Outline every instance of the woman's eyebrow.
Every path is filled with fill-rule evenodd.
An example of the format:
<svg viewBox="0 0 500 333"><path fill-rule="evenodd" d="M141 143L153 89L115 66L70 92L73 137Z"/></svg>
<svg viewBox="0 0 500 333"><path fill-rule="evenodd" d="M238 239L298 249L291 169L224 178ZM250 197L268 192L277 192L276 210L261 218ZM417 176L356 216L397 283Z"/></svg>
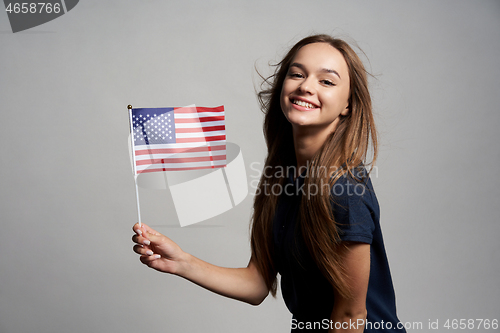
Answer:
<svg viewBox="0 0 500 333"><path fill-rule="evenodd" d="M304 71L306 71L305 66L299 63L293 63L288 67L292 68L290 67L297 67Z"/></svg>
<svg viewBox="0 0 500 333"><path fill-rule="evenodd" d="M319 71L323 72L330 73L337 75L340 79L341 78L338 72L332 69L323 68Z"/></svg>
<svg viewBox="0 0 500 333"><path fill-rule="evenodd" d="M320 71L320 72L331 73L338 76L340 79L341 77L338 72L332 69L325 68L321 68ZM289 66L292 67L296 67L302 69L300 70L306 71L305 66L299 63L293 63Z"/></svg>

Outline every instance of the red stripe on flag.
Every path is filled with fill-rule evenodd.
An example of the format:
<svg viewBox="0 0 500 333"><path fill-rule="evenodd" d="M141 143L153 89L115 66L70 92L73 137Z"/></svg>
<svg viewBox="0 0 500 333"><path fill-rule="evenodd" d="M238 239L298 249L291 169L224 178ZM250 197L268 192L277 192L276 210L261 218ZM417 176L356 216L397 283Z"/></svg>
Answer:
<svg viewBox="0 0 500 333"><path fill-rule="evenodd" d="M227 149L225 145L220 145L216 146L211 146L195 147L175 148L153 149L147 149L137 150L135 153L136 156L142 155L165 154L187 153L215 151L223 150Z"/></svg>
<svg viewBox="0 0 500 333"><path fill-rule="evenodd" d="M218 155L216 156L191 157L168 158L154 159L140 160L136 161L136 165L138 166L143 165L158 164L173 163L181 163L202 162L211 161L224 160L226 159L226 155Z"/></svg>
<svg viewBox="0 0 500 333"><path fill-rule="evenodd" d="M174 113L190 113L209 112L224 112L224 107L222 106L218 106L220 107L209 108L211 107L190 107L178 108L174 108Z"/></svg>
<svg viewBox="0 0 500 333"><path fill-rule="evenodd" d="M206 127L190 128L177 128L175 129L176 133L183 133L202 132L219 131L223 131L225 130L225 126L223 125L219 125L221 126L210 126Z"/></svg>
<svg viewBox="0 0 500 333"><path fill-rule="evenodd" d="M201 142L207 142L214 141L225 140L226 138L226 136L225 135L222 135L218 136L206 137L202 137L196 138L198 137L188 138L176 138L176 143L182 143Z"/></svg>
<svg viewBox="0 0 500 333"><path fill-rule="evenodd" d="M207 166L199 167L179 168L166 168L146 169L138 171L137 172L138 174L143 173L155 172L168 171L178 171L193 170L206 169L221 168L227 166L225 165L218 165L216 166Z"/></svg>
<svg viewBox="0 0 500 333"><path fill-rule="evenodd" d="M214 108L208 107L197 107L198 112L224 112L224 106L220 106L216 107L212 107Z"/></svg>

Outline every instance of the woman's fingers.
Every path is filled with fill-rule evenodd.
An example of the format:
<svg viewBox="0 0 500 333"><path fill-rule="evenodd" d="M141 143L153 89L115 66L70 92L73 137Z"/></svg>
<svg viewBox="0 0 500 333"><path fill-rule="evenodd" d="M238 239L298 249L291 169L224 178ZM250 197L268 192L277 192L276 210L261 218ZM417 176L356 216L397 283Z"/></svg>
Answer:
<svg viewBox="0 0 500 333"><path fill-rule="evenodd" d="M165 244L170 241L168 238L160 233L153 234L148 232L149 231L143 231L145 232L133 234L132 241L134 242L141 245L152 246L154 246L150 244L154 244L156 246L160 246Z"/></svg>
<svg viewBox="0 0 500 333"><path fill-rule="evenodd" d="M160 258L161 258L161 256L157 254L152 254L154 255L143 255L140 257L140 261L144 264L149 265L156 260Z"/></svg>
<svg viewBox="0 0 500 333"><path fill-rule="evenodd" d="M142 227L143 226L139 225L139 223L137 223L133 225L133 231L137 234L141 235L142 233Z"/></svg>
<svg viewBox="0 0 500 333"><path fill-rule="evenodd" d="M156 235L160 235L162 234L158 232L147 225L146 224L142 224L142 230L147 232L149 234Z"/></svg>
<svg viewBox="0 0 500 333"><path fill-rule="evenodd" d="M162 241L165 236L146 225L144 224L143 223L140 227L137 223L133 226L133 230L137 234L133 236L132 240L137 243L139 244L146 245L150 245L151 242L158 241Z"/></svg>
<svg viewBox="0 0 500 333"><path fill-rule="evenodd" d="M141 246L142 245L135 245L133 248L134 252L143 256L152 256L156 258L154 259L161 257L160 255L155 255L155 254L150 248Z"/></svg>
<svg viewBox="0 0 500 333"><path fill-rule="evenodd" d="M135 245L134 245L133 249L136 253L146 257L151 256L155 256L154 252L153 252L149 246L151 243L151 241L145 237L148 233L141 230L144 225L140 226L136 223L133 227L133 230L135 233L132 238L132 241L137 244Z"/></svg>
<svg viewBox="0 0 500 333"><path fill-rule="evenodd" d="M153 254L152 250L141 245L135 245L133 248L134 252L141 255L151 255Z"/></svg>
<svg viewBox="0 0 500 333"><path fill-rule="evenodd" d="M133 251L140 255L140 261L144 264L152 268L162 272L173 273L176 271L176 263L183 251L173 242L167 237L144 224L140 225L136 224L132 227L135 234L132 237L132 241L134 242Z"/></svg>
<svg viewBox="0 0 500 333"><path fill-rule="evenodd" d="M149 246L151 243L151 241L143 236L135 235L132 237L132 241L140 245L144 245Z"/></svg>
<svg viewBox="0 0 500 333"><path fill-rule="evenodd" d="M137 222L133 227L133 230L136 234L141 235L145 233L151 234L154 235L159 235L161 234L147 225L143 223L140 226Z"/></svg>
<svg viewBox="0 0 500 333"><path fill-rule="evenodd" d="M136 243L141 245L145 245L149 246L151 243L151 238L156 236L161 235L161 234L148 227L147 225L143 224L140 227L138 223L136 223L133 227L133 232L134 230L135 234L132 238L132 240Z"/></svg>

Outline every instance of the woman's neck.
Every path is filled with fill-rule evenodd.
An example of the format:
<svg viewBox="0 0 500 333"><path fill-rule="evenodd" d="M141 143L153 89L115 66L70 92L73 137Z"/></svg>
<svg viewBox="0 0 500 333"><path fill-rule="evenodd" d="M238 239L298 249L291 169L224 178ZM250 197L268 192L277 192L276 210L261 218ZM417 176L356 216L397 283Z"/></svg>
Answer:
<svg viewBox="0 0 500 333"><path fill-rule="evenodd" d="M293 130L294 146L297 164L297 169L302 170L308 166L308 161L310 162L314 156L324 143L331 132L331 130L325 130L327 129L320 130L308 128L295 128L294 126Z"/></svg>

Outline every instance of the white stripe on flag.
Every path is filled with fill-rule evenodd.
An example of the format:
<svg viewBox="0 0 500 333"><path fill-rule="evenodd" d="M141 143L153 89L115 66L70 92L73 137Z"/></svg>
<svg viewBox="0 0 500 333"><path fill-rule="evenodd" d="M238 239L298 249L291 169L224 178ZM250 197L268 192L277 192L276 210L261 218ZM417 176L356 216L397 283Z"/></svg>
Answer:
<svg viewBox="0 0 500 333"><path fill-rule="evenodd" d="M223 113L225 112L209 112L189 113L175 113L175 110L174 113L174 118L180 118L178 119L185 118L194 118L213 117L218 117L226 115Z"/></svg>
<svg viewBox="0 0 500 333"><path fill-rule="evenodd" d="M141 165L137 167L137 172L140 173L146 170L163 169L167 169L164 171L169 171L169 169L186 169L202 167L209 168L213 166L226 166L226 160L221 160L219 161L209 161L199 162L177 163L151 164L145 165ZM160 171L162 170L157 170Z"/></svg>
<svg viewBox="0 0 500 333"><path fill-rule="evenodd" d="M182 143L160 144L154 144L153 146L143 145L139 145L135 147L136 151L140 150L159 149L174 149L178 148L182 150L183 149L195 148L200 147L206 147L221 146L226 144L225 141L212 141L210 142L205 142L199 143L195 142L189 143ZM140 148L143 147L145 148Z"/></svg>
<svg viewBox="0 0 500 333"><path fill-rule="evenodd" d="M222 121L213 121L211 122L204 122L184 123L177 123L175 124L176 128L200 128L205 127L220 126L224 126L226 122Z"/></svg>
<svg viewBox="0 0 500 333"><path fill-rule="evenodd" d="M187 138L194 137L199 138L216 136L225 135L225 131L208 131L206 132L200 132L180 133L176 133L176 138Z"/></svg>

